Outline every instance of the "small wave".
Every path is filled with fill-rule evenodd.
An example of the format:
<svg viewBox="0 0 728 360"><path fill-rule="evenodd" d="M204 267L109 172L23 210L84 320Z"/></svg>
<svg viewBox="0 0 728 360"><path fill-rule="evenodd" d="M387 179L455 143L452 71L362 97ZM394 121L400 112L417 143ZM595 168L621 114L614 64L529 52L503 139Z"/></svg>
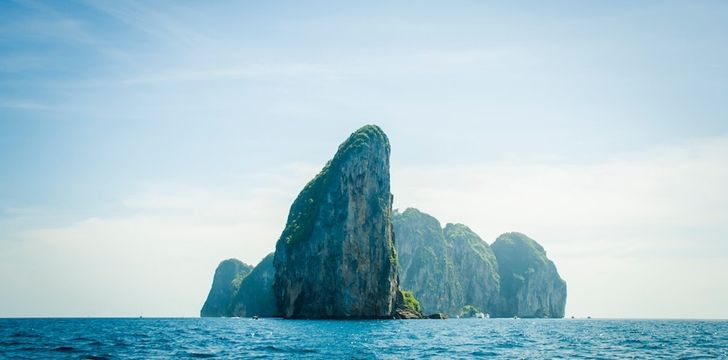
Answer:
<svg viewBox="0 0 728 360"><path fill-rule="evenodd" d="M85 337L77 337L70 340L73 342L84 343L87 345L98 346L104 345L103 344L103 343L96 339L89 338Z"/></svg>
<svg viewBox="0 0 728 360"><path fill-rule="evenodd" d="M487 351L478 350L471 353L472 356L481 357L487 357L498 356L498 354L497 352Z"/></svg>
<svg viewBox="0 0 728 360"><path fill-rule="evenodd" d="M59 346L54 348L53 347L52 351L61 352L75 352L79 350L75 348L70 346Z"/></svg>
<svg viewBox="0 0 728 360"><path fill-rule="evenodd" d="M17 341L0 341L0 346L12 346L23 345L24 343Z"/></svg>
<svg viewBox="0 0 728 360"><path fill-rule="evenodd" d="M30 338L39 338L42 336L38 334L21 331L17 332L16 332L8 336L11 338L25 337Z"/></svg>
<svg viewBox="0 0 728 360"><path fill-rule="evenodd" d="M217 355L212 353L205 353L191 352L187 352L187 355L194 358L210 358L217 357Z"/></svg>
<svg viewBox="0 0 728 360"><path fill-rule="evenodd" d="M315 353L318 351L314 349L305 349L307 348L302 349L285 347L279 347L272 345L264 345L266 346L262 346L259 350L275 352L286 353L297 353L302 354L311 353Z"/></svg>

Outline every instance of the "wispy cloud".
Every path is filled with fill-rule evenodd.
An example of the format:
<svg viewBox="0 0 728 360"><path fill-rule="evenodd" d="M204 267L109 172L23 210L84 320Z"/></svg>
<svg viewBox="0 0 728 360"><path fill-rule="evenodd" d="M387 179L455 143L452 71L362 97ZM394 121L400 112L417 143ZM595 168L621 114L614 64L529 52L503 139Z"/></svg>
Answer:
<svg viewBox="0 0 728 360"><path fill-rule="evenodd" d="M0 108L14 109L21 110L48 110L55 109L55 106L33 100L21 99L4 99L0 98Z"/></svg>
<svg viewBox="0 0 728 360"><path fill-rule="evenodd" d="M178 19L180 14L186 12L190 13L192 9L186 9L179 3L153 3L134 1L123 2L107 1L88 1L87 5L124 23L131 28L143 32L149 36L158 38L168 45L177 46L196 51L201 51L212 42L210 38L195 30L191 24L183 23Z"/></svg>
<svg viewBox="0 0 728 360"><path fill-rule="evenodd" d="M293 76L295 77L329 75L333 74L332 69L324 65L300 63L284 63L274 64L252 63L250 64L238 64L229 66L217 67L211 67L207 65L197 66L191 66L170 70L164 70L121 80L121 84L131 85L146 84L153 84L196 81L248 79L267 77Z"/></svg>

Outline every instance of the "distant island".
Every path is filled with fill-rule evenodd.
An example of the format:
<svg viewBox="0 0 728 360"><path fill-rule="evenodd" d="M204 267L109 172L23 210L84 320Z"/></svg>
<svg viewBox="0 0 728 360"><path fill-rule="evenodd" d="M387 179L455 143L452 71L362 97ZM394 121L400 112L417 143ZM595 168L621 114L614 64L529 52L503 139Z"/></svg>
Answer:
<svg viewBox="0 0 728 360"><path fill-rule="evenodd" d="M464 224L447 224L443 229L437 219L411 207L402 212L392 210L389 163L390 145L386 134L376 125L367 125L351 134L317 176L306 185L291 206L286 226L277 242L275 250L254 267L235 259L222 260L215 272L211 289L200 313L204 317L236 316L243 317L273 317L319 319L417 319L429 314L431 318L488 316L495 317L563 317L566 299L566 286L542 246L525 235L516 232L503 234L490 246Z"/></svg>

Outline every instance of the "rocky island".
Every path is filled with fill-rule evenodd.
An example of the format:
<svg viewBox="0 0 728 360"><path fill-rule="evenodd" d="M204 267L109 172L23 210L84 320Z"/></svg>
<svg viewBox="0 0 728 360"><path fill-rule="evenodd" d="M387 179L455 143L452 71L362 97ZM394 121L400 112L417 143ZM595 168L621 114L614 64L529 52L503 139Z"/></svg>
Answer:
<svg viewBox="0 0 728 360"><path fill-rule="evenodd" d="M253 268L235 259L224 260L217 268L209 295L201 311L201 316L273 317L319 319L423 318L423 312L434 313L430 318L446 318L466 310L470 313L484 312L498 317L563 317L567 287L541 246L526 236L518 233L503 234L491 247L464 224L447 224L443 229L436 219L415 209L408 209L401 213L392 211L393 196L390 191L390 142L380 127L368 125L356 131L340 145L335 155L301 191L291 206L286 225L276 244L276 249Z"/></svg>

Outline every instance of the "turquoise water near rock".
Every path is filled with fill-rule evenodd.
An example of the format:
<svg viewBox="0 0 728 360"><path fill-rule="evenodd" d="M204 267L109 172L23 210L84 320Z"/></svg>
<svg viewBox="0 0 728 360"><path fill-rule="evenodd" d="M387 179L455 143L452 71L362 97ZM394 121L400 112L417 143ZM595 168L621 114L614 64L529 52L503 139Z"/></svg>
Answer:
<svg viewBox="0 0 728 360"><path fill-rule="evenodd" d="M342 321L223 318L118 318L63 319L0 319L0 358L36 359L43 358L113 359L120 358L341 358L364 359L387 358L575 358L728 358L728 321L662 320L483 319Z"/></svg>

